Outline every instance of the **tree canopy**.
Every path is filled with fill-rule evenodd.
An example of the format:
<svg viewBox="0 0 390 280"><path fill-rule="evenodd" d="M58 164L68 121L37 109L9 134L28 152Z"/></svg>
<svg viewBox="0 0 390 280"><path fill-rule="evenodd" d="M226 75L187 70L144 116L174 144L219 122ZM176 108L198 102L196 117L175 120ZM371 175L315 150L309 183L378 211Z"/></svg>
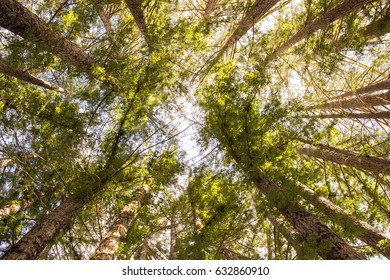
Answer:
<svg viewBox="0 0 390 280"><path fill-rule="evenodd" d="M385 0L161 0L0 0L0 259L232 259L363 259L390 258L390 3Z"/></svg>

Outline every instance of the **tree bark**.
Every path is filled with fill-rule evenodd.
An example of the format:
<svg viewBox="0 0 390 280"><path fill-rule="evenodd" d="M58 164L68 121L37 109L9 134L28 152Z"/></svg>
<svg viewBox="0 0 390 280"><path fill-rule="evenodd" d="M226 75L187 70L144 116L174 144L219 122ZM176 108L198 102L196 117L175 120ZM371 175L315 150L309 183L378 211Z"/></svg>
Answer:
<svg viewBox="0 0 390 280"><path fill-rule="evenodd" d="M221 251L223 255L226 260L238 260L240 259L238 255L235 251L230 241L226 240L223 240L221 243L220 251Z"/></svg>
<svg viewBox="0 0 390 280"><path fill-rule="evenodd" d="M390 174L390 161L381 158L370 156L361 156L355 153L349 151L327 146L321 145L318 147L302 147L296 148L299 154L317 158L320 159L355 168L370 172L376 175L379 174Z"/></svg>
<svg viewBox="0 0 390 280"><path fill-rule="evenodd" d="M325 103L321 105L313 107L315 109L348 109L365 108L369 108L377 106L384 106L390 104L390 91L380 94L360 96L354 98L346 99L341 99L336 101Z"/></svg>
<svg viewBox="0 0 390 280"><path fill-rule="evenodd" d="M126 0L126 3L133 17L138 28L141 32L147 44L150 46L150 43L148 35L148 29L145 18L144 13L142 9L142 0Z"/></svg>
<svg viewBox="0 0 390 280"><path fill-rule="evenodd" d="M148 258L149 248L150 250L149 243L149 236L147 236L142 244L141 249L140 247L140 251L139 260L146 260L150 259Z"/></svg>
<svg viewBox="0 0 390 280"><path fill-rule="evenodd" d="M217 5L218 1L219 0L207 0L206 5L204 12L204 18L206 18L210 16L211 14L215 9Z"/></svg>
<svg viewBox="0 0 390 280"><path fill-rule="evenodd" d="M271 56L274 57L280 56L282 54L288 49L300 41L307 38L311 34L327 26L333 22L357 10L370 3L376 0L344 0L341 4L335 7L316 19L310 24L306 26L280 46L274 52Z"/></svg>
<svg viewBox="0 0 390 280"><path fill-rule="evenodd" d="M328 200L322 197L317 195L313 190L299 182L294 181L294 185L298 187L301 195L307 200L321 211L326 214L329 219L343 227L344 230L354 235L359 239L377 251L385 257L390 258L390 248L385 248L378 246L379 242L382 241L390 242L390 240L376 229L371 226L367 223L359 220L352 215L345 211L340 207L334 204Z"/></svg>
<svg viewBox="0 0 390 280"><path fill-rule="evenodd" d="M32 75L26 70L17 69L7 65L4 60L0 58L0 72L13 77L18 78L18 79L38 86L41 87L61 93L69 94L69 92L58 86L52 84L44 80L38 78L33 75Z"/></svg>
<svg viewBox="0 0 390 280"><path fill-rule="evenodd" d="M24 7L18 2L14 0L0 0L0 26L9 30L27 40L30 40L47 48L53 53L78 69L83 72L91 72L93 60L78 46L64 37L60 34L55 32L42 20L36 15Z"/></svg>
<svg viewBox="0 0 390 280"><path fill-rule="evenodd" d="M386 119L390 118L390 111L380 111L382 112L358 113L348 113L330 114L326 114L314 115L302 116L305 118L324 118L322 119L331 118L338 118L359 119Z"/></svg>
<svg viewBox="0 0 390 280"><path fill-rule="evenodd" d="M67 199L59 206L44 217L25 235L0 258L6 260L19 259L30 260L37 259L39 255L53 238L57 235L62 228L70 222L74 213L86 204L87 200L79 196L73 195Z"/></svg>
<svg viewBox="0 0 390 280"><path fill-rule="evenodd" d="M10 158L0 158L0 168L6 167L11 161L12 163L12 159Z"/></svg>
<svg viewBox="0 0 390 280"><path fill-rule="evenodd" d="M390 89L390 79L387 79L387 80L372 84L369 85L355 90L356 91L349 91L335 97L331 98L331 100L336 99L343 99L347 97L358 96L365 94L374 92L382 90Z"/></svg>
<svg viewBox="0 0 390 280"><path fill-rule="evenodd" d="M381 18L377 20L372 22L366 26L362 34L367 40L370 40L375 38L380 37L390 32L390 10L387 10L386 15Z"/></svg>
<svg viewBox="0 0 390 280"><path fill-rule="evenodd" d="M41 194L34 194L32 197L25 199L21 201L17 204L10 204L3 206L5 207L0 208L0 221L7 217L8 216L17 213L22 210L27 208L39 200L42 196Z"/></svg>
<svg viewBox="0 0 390 280"><path fill-rule="evenodd" d="M169 259L172 260L176 260L177 258L177 253L176 242L177 238L176 225L176 216L174 212L170 221L170 250Z"/></svg>
<svg viewBox="0 0 390 280"><path fill-rule="evenodd" d="M91 258L97 260L112 260L115 258L115 254L118 249L120 244L126 236L128 228L133 224L136 218L141 207L142 202L145 196L148 191L148 187L144 186L144 187L138 189L135 194L132 202L125 206L114 222L105 236L98 246Z"/></svg>

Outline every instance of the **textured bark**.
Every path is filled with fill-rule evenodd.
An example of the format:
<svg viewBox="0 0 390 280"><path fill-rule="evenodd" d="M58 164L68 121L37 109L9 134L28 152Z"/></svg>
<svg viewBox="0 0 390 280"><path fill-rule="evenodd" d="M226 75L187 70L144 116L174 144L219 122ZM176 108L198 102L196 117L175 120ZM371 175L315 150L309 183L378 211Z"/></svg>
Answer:
<svg viewBox="0 0 390 280"><path fill-rule="evenodd" d="M145 186L137 190L132 201L127 205L124 208L115 220L113 224L103 239L98 246L91 258L91 259L102 260L113 260L121 242L123 242L124 238L126 237L128 228L133 224L137 217L139 211L141 207L141 204L145 196L149 189Z"/></svg>
<svg viewBox="0 0 390 280"><path fill-rule="evenodd" d="M1 158L0 161L0 168L6 167L11 161L12 163L12 159L10 158Z"/></svg>
<svg viewBox="0 0 390 280"><path fill-rule="evenodd" d="M390 118L390 111L380 111L382 112L362 113L352 113L332 114L324 114L316 115L302 116L305 118L324 118L322 119L329 118L340 118L359 119L386 119Z"/></svg>
<svg viewBox="0 0 390 280"><path fill-rule="evenodd" d="M204 12L204 17L206 18L210 16L211 14L215 9L217 5L218 1L219 0L207 0L206 5Z"/></svg>
<svg viewBox="0 0 390 280"><path fill-rule="evenodd" d="M140 251L139 260L148 260L148 255L150 247L149 246L149 236L147 236L142 244L141 249L140 247Z"/></svg>
<svg viewBox="0 0 390 280"><path fill-rule="evenodd" d="M99 10L99 16L104 26L107 33L111 40L115 39L114 38L114 35L115 33L113 28L112 25L109 13L102 7L100 7Z"/></svg>
<svg viewBox="0 0 390 280"><path fill-rule="evenodd" d="M380 94L360 96L354 98L346 99L341 99L336 101L325 103L321 105L313 107L316 109L347 109L366 108L389 105L390 103L390 91Z"/></svg>
<svg viewBox="0 0 390 280"><path fill-rule="evenodd" d="M15 68L12 67L7 65L4 60L0 58L0 72L13 77L18 78L18 79L47 89L57 91L55 92L69 94L69 92L58 86L52 84L44 80L38 78L33 75L31 75L28 71Z"/></svg>
<svg viewBox="0 0 390 280"><path fill-rule="evenodd" d="M229 240L223 240L221 244L220 251L221 251L223 255L226 260L238 260L240 259L236 252L235 251L232 245Z"/></svg>
<svg viewBox="0 0 390 280"><path fill-rule="evenodd" d="M289 201L286 205L281 205L279 201L287 201L288 199L280 186L270 180L260 171L259 171L251 175L252 179L261 192L266 195L269 200L274 203L280 212L293 226L298 233L300 233L305 240L309 239L314 240L315 244L318 249L317 253L324 259L338 260L353 259L364 259L364 257L362 256L330 229L319 221L310 213L298 204L293 201Z"/></svg>
<svg viewBox="0 0 390 280"><path fill-rule="evenodd" d="M374 174L390 174L390 161L381 158L370 156L361 156L355 153L344 150L322 145L317 146L319 147L301 147L297 148L298 154L309 156L347 166L352 167L373 173Z"/></svg>
<svg viewBox="0 0 390 280"><path fill-rule="evenodd" d="M133 17L138 28L141 32L143 35L146 42L147 42L149 46L150 44L148 37L148 30L143 10L142 9L142 0L126 0L126 3Z"/></svg>
<svg viewBox="0 0 390 280"><path fill-rule="evenodd" d="M83 72L90 72L92 68L92 59L81 48L47 26L46 23L33 13L16 1L14 0L0 0L0 26L7 29L16 34L26 39L45 47L50 51Z"/></svg>
<svg viewBox="0 0 390 280"><path fill-rule="evenodd" d="M300 41L307 38L311 34L327 26L333 22L349 14L350 13L354 12L368 4L376 0L345 0L345 1L317 18L310 24L306 26L275 50L272 57L276 57L284 53L288 49Z"/></svg>
<svg viewBox="0 0 390 280"><path fill-rule="evenodd" d="M228 39L220 51L219 50L218 58L231 48L234 44L254 26L273 6L277 4L281 0L257 0L249 10L244 17L239 23L237 27L233 33Z"/></svg>
<svg viewBox="0 0 390 280"><path fill-rule="evenodd" d="M330 99L343 99L347 97L357 96L382 90L390 89L390 79L386 79L388 80L383 81L373 84L357 89L354 91L349 91L342 94L334 97Z"/></svg>
<svg viewBox="0 0 390 280"><path fill-rule="evenodd" d="M327 215L329 219L343 227L345 231L355 235L359 239L376 250L385 257L390 258L390 248L383 248L378 245L380 241L390 242L390 240L376 229L371 226L367 223L359 220L352 215L345 211L340 207L334 204L328 200L318 195L311 189L299 182L295 181L294 183L299 189L301 194L305 199L309 201L320 210Z"/></svg>
<svg viewBox="0 0 390 280"><path fill-rule="evenodd" d="M40 194L36 194L29 198L25 199L19 202L21 203L17 204L10 204L3 206L5 207L0 208L0 221L7 217L8 216L17 213L22 210L27 208L39 200L41 196Z"/></svg>
<svg viewBox="0 0 390 280"><path fill-rule="evenodd" d="M59 206L44 217L19 241L6 252L1 258L6 260L17 259L32 260L38 258L40 254L54 237L56 236L63 227L69 223L75 212L85 205L87 199L76 196L72 196L67 199Z"/></svg>

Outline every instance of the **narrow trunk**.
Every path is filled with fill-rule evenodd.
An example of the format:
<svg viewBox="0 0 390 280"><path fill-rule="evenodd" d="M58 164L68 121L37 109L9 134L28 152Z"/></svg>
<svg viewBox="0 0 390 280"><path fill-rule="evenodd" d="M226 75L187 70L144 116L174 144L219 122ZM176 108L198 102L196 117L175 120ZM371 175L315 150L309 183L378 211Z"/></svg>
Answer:
<svg viewBox="0 0 390 280"><path fill-rule="evenodd" d="M350 13L354 12L368 4L376 0L345 0L345 1L317 18L310 24L306 26L302 29L299 32L289 39L278 48L273 53L272 57L276 57L281 55L288 49L300 41L307 38L308 36L316 31L326 27L333 22L349 14Z"/></svg>
<svg viewBox="0 0 390 280"><path fill-rule="evenodd" d="M46 23L33 13L16 1L14 0L0 0L0 26L7 29L16 34L28 40L30 40L36 43L44 46L53 53L77 68L78 69L83 72L90 72L92 69L92 59L81 48L64 37L60 34L53 31Z"/></svg>
<svg viewBox="0 0 390 280"><path fill-rule="evenodd" d="M231 243L227 240L223 240L221 244L221 245L220 249L223 255L226 260L238 260L240 259L236 252L235 251Z"/></svg>
<svg viewBox="0 0 390 280"><path fill-rule="evenodd" d="M302 116L305 118L320 118L324 119L329 118L338 118L359 119L386 119L390 118L390 111L380 111L382 112L359 113L355 113L325 114L316 115Z"/></svg>
<svg viewBox="0 0 390 280"><path fill-rule="evenodd" d="M102 260L112 260L115 258L115 254L118 249L120 244L126 236L128 228L133 224L137 216L141 206L142 201L148 191L148 187L142 187L137 190L132 201L127 205L123 209L116 219L103 239L98 246L91 258L91 259Z"/></svg>
<svg viewBox="0 0 390 280"><path fill-rule="evenodd" d="M102 22L107 33L111 40L114 40L114 35L115 33L113 28L112 25L109 13L102 7L100 7L99 10L99 16Z"/></svg>
<svg viewBox="0 0 390 280"><path fill-rule="evenodd" d="M374 174L390 174L390 161L381 158L370 156L361 156L357 154L344 150L322 145L318 147L301 147L297 148L298 154L309 156L347 166L352 167L373 173Z"/></svg>
<svg viewBox="0 0 390 280"><path fill-rule="evenodd" d="M142 244L141 249L140 247L140 251L139 260L146 260L150 259L148 257L149 247L150 249L149 244L149 236L147 236Z"/></svg>
<svg viewBox="0 0 390 280"><path fill-rule="evenodd" d="M206 18L210 16L211 14L215 9L217 5L218 1L219 0L207 0L206 5L204 12L204 17Z"/></svg>
<svg viewBox="0 0 390 280"><path fill-rule="evenodd" d="M7 65L4 60L0 58L0 72L13 77L18 78L18 79L38 86L41 87L61 93L70 94L62 88L58 86L52 84L44 80L38 78L33 75L31 75L28 71L15 68L12 67Z"/></svg>
<svg viewBox="0 0 390 280"><path fill-rule="evenodd" d="M311 189L299 182L295 181L294 183L299 189L302 196L316 207L321 211L326 214L329 219L343 227L344 230L354 235L359 239L377 251L385 257L390 258L390 248L383 248L378 245L380 241L390 243L389 239L367 223L357 219L352 215L345 211L340 207L336 205L324 198L318 195Z"/></svg>
<svg viewBox="0 0 390 280"><path fill-rule="evenodd" d="M40 253L44 250L48 243L54 239L62 228L70 222L75 212L86 204L87 200L75 195L65 200L62 204L48 214L39 222L19 241L6 252L1 258L6 260L17 259L32 260L38 258Z"/></svg>
<svg viewBox="0 0 390 280"><path fill-rule="evenodd" d="M313 107L315 109L348 109L365 108L369 108L377 106L384 106L390 104L390 91L380 94L360 96L353 98L347 99L343 99L331 102L325 103L321 105Z"/></svg>
<svg viewBox="0 0 390 280"><path fill-rule="evenodd" d="M390 79L387 79L387 80L372 84L369 85L355 90L356 91L349 91L337 96L336 96L330 99L336 99L343 99L347 97L363 95L364 94L370 93L382 90L390 89Z"/></svg>
<svg viewBox="0 0 390 280"><path fill-rule="evenodd" d="M133 17L138 28L141 32L143 34L144 38L148 45L150 45L150 43L148 37L148 30L143 10L142 9L142 0L126 0L126 3Z"/></svg>
<svg viewBox="0 0 390 280"><path fill-rule="evenodd" d="M12 159L10 158L0 158L0 168L6 167L11 161L12 163Z"/></svg>
<svg viewBox="0 0 390 280"><path fill-rule="evenodd" d="M3 206L5 207L0 208L0 221L4 219L8 216L16 213L27 208L39 200L42 196L42 194L34 194L32 197L25 199L21 201L17 204L10 204Z"/></svg>

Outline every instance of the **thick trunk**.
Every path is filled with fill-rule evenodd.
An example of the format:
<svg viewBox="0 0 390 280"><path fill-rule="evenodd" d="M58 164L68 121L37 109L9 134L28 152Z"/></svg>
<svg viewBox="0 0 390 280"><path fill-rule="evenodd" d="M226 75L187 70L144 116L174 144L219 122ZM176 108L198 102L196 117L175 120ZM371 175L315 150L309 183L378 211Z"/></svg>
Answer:
<svg viewBox="0 0 390 280"><path fill-rule="evenodd" d="M18 78L18 79L50 90L53 90L59 93L63 93L70 94L62 88L52 84L44 80L38 78L32 75L27 71L11 67L6 64L5 61L0 58L0 72L10 76Z"/></svg>
<svg viewBox="0 0 390 280"><path fill-rule="evenodd" d="M78 69L84 72L90 72L92 68L92 60L81 48L64 37L60 34L53 31L46 23L33 13L14 0L0 0L0 26L7 29L16 34L28 40L30 40L47 48L53 53L77 68Z"/></svg>
<svg viewBox="0 0 390 280"><path fill-rule="evenodd" d="M223 255L226 260L238 260L240 259L238 255L235 251L230 241L226 240L223 240L221 244L220 251L221 251Z"/></svg>
<svg viewBox="0 0 390 280"><path fill-rule="evenodd" d="M146 260L150 259L148 258L149 248L150 250L149 243L149 236L147 236L142 244L141 248L140 249L139 260Z"/></svg>
<svg viewBox="0 0 390 280"><path fill-rule="evenodd" d="M390 104L390 91L380 94L360 96L354 98L337 100L337 101L330 102L314 107L314 109L348 109L365 108L369 108L377 106L384 106Z"/></svg>
<svg viewBox="0 0 390 280"><path fill-rule="evenodd" d="M317 252L323 259L339 260L348 259L364 259L364 258L336 234L326 226L320 222L310 213L298 204L292 201L289 201L280 186L271 181L261 171L257 171L256 174L252 174L252 179L261 192L265 194L276 206L280 212L306 240L312 240L313 244L316 248ZM281 203L282 200L286 203Z"/></svg>
<svg viewBox="0 0 390 280"><path fill-rule="evenodd" d="M48 214L39 222L25 235L0 258L2 259L9 260L13 259L30 260L38 258L40 253L45 249L49 242L53 240L64 226L70 222L75 212L85 205L86 200L78 196L72 196L67 199L59 206Z"/></svg>
<svg viewBox="0 0 390 280"><path fill-rule="evenodd" d="M357 89L354 91L349 91L335 97L331 98L332 100L335 99L343 99L347 97L357 96L382 90L390 89L390 79L386 79L388 80L383 81L373 84Z"/></svg>
<svg viewBox="0 0 390 280"><path fill-rule="evenodd" d="M142 201L148 191L148 187L143 187L137 190L132 202L125 206L114 222L105 236L95 251L91 258L91 259L102 260L112 260L115 258L115 254L118 249L120 244L126 236L128 228L132 225L136 218L140 209Z"/></svg>
<svg viewBox="0 0 390 280"><path fill-rule="evenodd" d="M309 156L347 166L352 167L373 173L374 174L390 174L390 161L381 158L370 156L361 156L357 154L344 150L339 149L332 147L322 145L318 147L301 147L297 148L298 154Z"/></svg>
<svg viewBox="0 0 390 280"><path fill-rule="evenodd" d="M138 28L141 32L143 34L144 38L148 45L150 45L150 43L148 37L148 30L143 10L142 9L142 0L126 0L126 3L133 17Z"/></svg>
<svg viewBox="0 0 390 280"><path fill-rule="evenodd" d="M362 113L348 113L330 114L326 114L314 115L302 116L305 118L320 118L324 119L329 118L338 118L359 119L386 119L390 118L390 111L380 111L382 112Z"/></svg>
<svg viewBox="0 0 390 280"><path fill-rule="evenodd" d="M22 210L27 208L33 204L40 199L41 195L42 194L34 194L33 197L22 200L20 203L16 204L10 204L3 206L5 207L0 208L0 221L4 219L6 217L13 214L17 213Z"/></svg>
<svg viewBox="0 0 390 280"><path fill-rule="evenodd" d="M390 259L390 248L385 248L378 246L379 242L382 241L390 242L390 240L383 235L377 230L365 222L361 221L357 219L352 215L345 211L340 207L334 204L326 199L322 197L317 195L313 190L304 185L299 182L293 182L299 189L302 196L321 211L326 214L329 219L343 227L344 230L354 235L359 239L376 250L384 256Z"/></svg>
<svg viewBox="0 0 390 280"><path fill-rule="evenodd" d="M341 4L325 13L321 16L316 19L310 24L306 26L302 29L299 32L289 39L278 48L274 52L272 56L276 57L284 53L288 49L300 41L307 38L310 34L327 26L333 22L361 8L371 2L373 2L376 0L346 0Z"/></svg>
<svg viewBox="0 0 390 280"><path fill-rule="evenodd" d="M206 18L210 16L211 14L215 9L217 5L218 1L219 0L207 0L206 5L204 12L204 17Z"/></svg>

